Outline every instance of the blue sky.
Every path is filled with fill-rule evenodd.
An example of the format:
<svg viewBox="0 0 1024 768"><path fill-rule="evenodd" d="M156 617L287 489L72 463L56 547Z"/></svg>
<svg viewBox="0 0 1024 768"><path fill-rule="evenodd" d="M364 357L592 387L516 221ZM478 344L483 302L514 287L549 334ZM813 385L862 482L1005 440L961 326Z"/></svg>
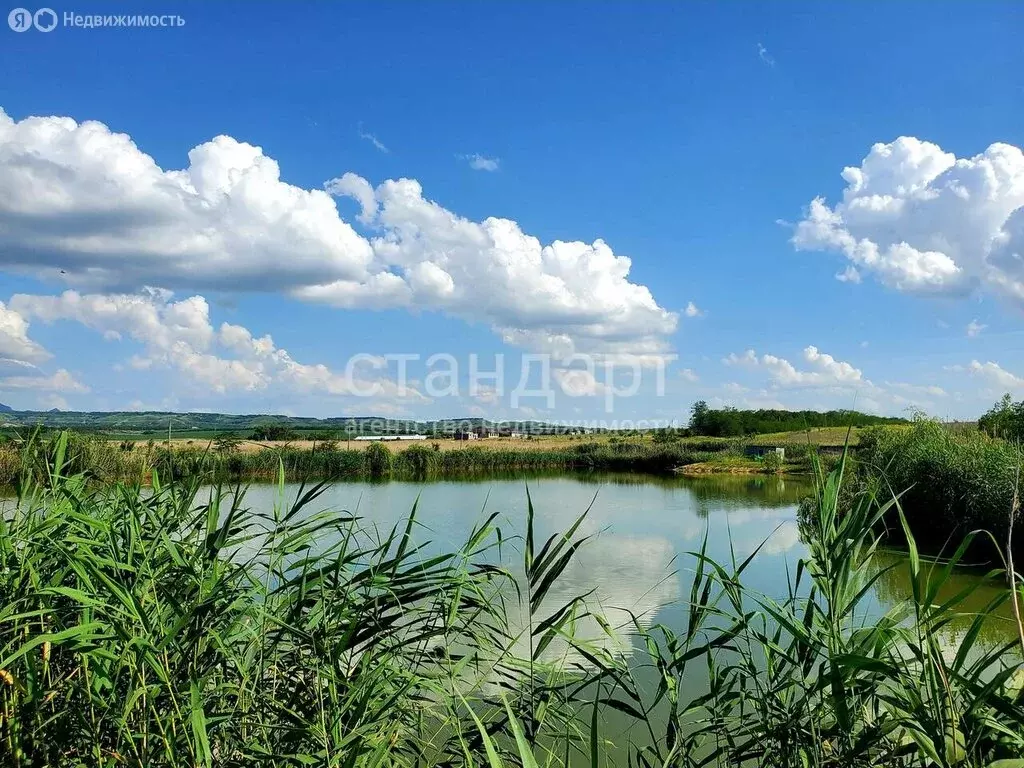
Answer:
<svg viewBox="0 0 1024 768"><path fill-rule="evenodd" d="M852 407L897 414L914 407L947 417L975 417L1005 390L1024 395L1021 313L1024 291L1024 54L1018 40L1024 13L1019 3L641 4L177 4L153 10L183 17L183 27L0 31L0 359L0 401L21 408L271 411L309 415L520 416L560 419L683 419L694 399L745 406ZM525 355L547 355L556 397L512 400ZM426 358L450 353L458 366L458 394L437 394ZM468 387L470 354L490 370L504 354L503 391ZM394 360L347 365L354 355L416 355L403 388ZM123 3L53 8L58 14L121 15Z"/></svg>

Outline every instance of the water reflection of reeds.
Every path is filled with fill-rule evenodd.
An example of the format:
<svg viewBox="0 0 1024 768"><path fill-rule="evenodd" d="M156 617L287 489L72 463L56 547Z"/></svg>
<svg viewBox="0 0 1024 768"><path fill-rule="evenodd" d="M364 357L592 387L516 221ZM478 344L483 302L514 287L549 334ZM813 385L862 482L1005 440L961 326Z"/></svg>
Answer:
<svg viewBox="0 0 1024 768"><path fill-rule="evenodd" d="M936 563L931 572L931 580L938 585L936 601L943 603L959 595L963 595L957 608L958 614L950 619L943 631L949 642L956 642L970 627L976 616L986 614L979 637L981 643L989 647L1013 641L1018 635L1011 602L1007 599L991 608L998 598L1008 596L1009 590L1005 578L978 568L961 567L953 569L941 580L942 563ZM875 590L878 600L886 608L912 603L912 586L907 553L899 550L884 550L879 552L871 563L872 573L882 571L876 583Z"/></svg>

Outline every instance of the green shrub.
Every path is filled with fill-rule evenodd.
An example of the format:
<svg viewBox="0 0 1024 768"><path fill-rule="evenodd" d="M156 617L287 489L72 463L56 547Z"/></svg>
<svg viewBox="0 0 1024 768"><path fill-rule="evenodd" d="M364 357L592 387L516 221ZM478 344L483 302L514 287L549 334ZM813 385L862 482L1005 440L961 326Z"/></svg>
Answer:
<svg viewBox="0 0 1024 768"><path fill-rule="evenodd" d="M990 436L1016 441L1024 441L1024 401L1013 403L1010 394L1006 395L978 420L978 428Z"/></svg>
<svg viewBox="0 0 1024 768"><path fill-rule="evenodd" d="M980 529L990 532L1001 544L1005 543L1017 469L1021 462L1020 450L1012 443L977 432L955 432L933 420L919 419L909 428L872 428L862 432L856 452L861 480L878 488L903 489L901 502L913 529L925 543L940 545L957 542L969 531Z"/></svg>
<svg viewBox="0 0 1024 768"><path fill-rule="evenodd" d="M434 450L423 445L412 445L397 454L395 463L400 468L419 478L427 476L436 465L438 461L438 453Z"/></svg>
<svg viewBox="0 0 1024 768"><path fill-rule="evenodd" d="M694 577L689 592L687 627L680 633L662 626L643 632L657 682L654 693L627 683L617 697L644 713L663 701L668 714L656 721L662 729L630 765L795 766L943 768L953 766L1014 768L1024 753L1024 675L1019 662L1024 640L992 643L981 642L982 630L1012 594L1005 589L980 611L970 609L970 590L956 590L949 579L972 539L970 535L945 568L922 562L891 494L877 496L862 488L844 503L846 479L841 468L818 478L800 533L809 553L799 561L785 600L771 599L742 583L750 559L726 569L706 558L706 542L695 555ZM878 617L871 587L898 567L913 588L909 597ZM909 543L909 556L894 563L880 556L876 530L893 511ZM707 675L693 694L693 676Z"/></svg>
<svg viewBox="0 0 1024 768"><path fill-rule="evenodd" d="M271 425L262 425L255 428L252 433L250 439L256 441L275 441L282 442L291 441L299 439L299 434L294 429L281 425L269 424Z"/></svg>
<svg viewBox="0 0 1024 768"><path fill-rule="evenodd" d="M388 447L382 442L372 442L367 447L365 454L365 463L368 475L375 478L382 477L390 473L392 466L392 453Z"/></svg>
<svg viewBox="0 0 1024 768"><path fill-rule="evenodd" d="M217 436L214 442L214 447L217 452L223 454L227 454L235 452L239 447L242 441L237 435L229 434Z"/></svg>
<svg viewBox="0 0 1024 768"><path fill-rule="evenodd" d="M679 440L682 436L678 430L672 429L658 429L653 432L652 437L652 441L656 443L670 443Z"/></svg>

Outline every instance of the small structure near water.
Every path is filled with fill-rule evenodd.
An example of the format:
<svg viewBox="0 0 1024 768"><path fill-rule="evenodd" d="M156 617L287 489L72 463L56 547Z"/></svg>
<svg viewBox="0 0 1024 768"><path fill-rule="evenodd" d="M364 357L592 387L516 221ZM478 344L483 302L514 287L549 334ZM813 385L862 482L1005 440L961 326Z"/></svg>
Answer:
<svg viewBox="0 0 1024 768"><path fill-rule="evenodd" d="M785 448L773 446L755 446L749 445L744 447L744 455L756 458L762 458L769 454L774 454L778 456L781 461L785 461Z"/></svg>

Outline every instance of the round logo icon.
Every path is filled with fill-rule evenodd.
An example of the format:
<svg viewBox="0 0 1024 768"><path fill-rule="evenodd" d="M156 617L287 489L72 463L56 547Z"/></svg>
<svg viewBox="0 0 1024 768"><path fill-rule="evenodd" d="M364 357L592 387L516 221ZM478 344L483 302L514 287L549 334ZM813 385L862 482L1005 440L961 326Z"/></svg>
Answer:
<svg viewBox="0 0 1024 768"><path fill-rule="evenodd" d="M31 11L23 8L16 8L11 10L8 16L8 24L11 29L16 32L25 32L33 26L33 15Z"/></svg>
<svg viewBox="0 0 1024 768"><path fill-rule="evenodd" d="M35 12L33 19L34 26L41 32L48 32L53 30L57 25L57 15L51 8L41 8Z"/></svg>

